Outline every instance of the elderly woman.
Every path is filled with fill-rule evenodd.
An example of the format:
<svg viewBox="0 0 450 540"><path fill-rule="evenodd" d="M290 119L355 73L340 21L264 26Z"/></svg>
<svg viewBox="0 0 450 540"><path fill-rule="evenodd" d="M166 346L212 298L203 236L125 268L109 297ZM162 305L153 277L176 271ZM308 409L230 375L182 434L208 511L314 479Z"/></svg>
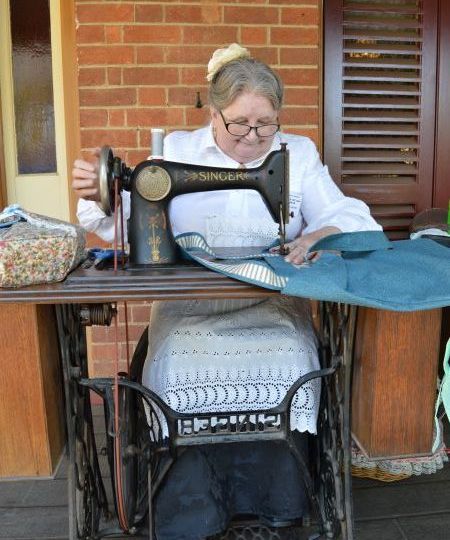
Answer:
<svg viewBox="0 0 450 540"><path fill-rule="evenodd" d="M149 346L142 377L143 383L154 390L174 409L181 412L193 412L267 409L279 403L287 390L298 377L318 367L317 347L307 301L285 297L271 297L263 300L197 300L153 303L149 330ZM215 52L208 66L210 125L192 132L180 131L169 134L164 140L164 158L173 161L234 168L259 166L270 151L280 148L282 141L288 144L290 164L290 211L294 216L287 227L289 253L285 258L292 263L303 263L310 245L332 233L380 229L363 202L344 196L333 182L312 141L305 137L282 133L278 124L283 95L283 85L277 74L265 64L251 57L246 49L234 44ZM276 443L198 447L185 453L172 470L157 499L156 525L159 538L178 540L204 538L222 531L234 516L251 514L275 526L291 523L308 512L308 505L295 462L285 448ZM169 212L173 234L196 231L202 234L211 246L251 246L270 245L277 237L278 229L258 193L251 190L232 190L185 194L171 201ZM108 240L112 239L113 223L94 202L98 199L97 165L78 160L73 171L73 186L80 196L78 216L83 226ZM315 434L320 388L318 381L312 381L299 390L293 404L292 425L298 447L306 455L306 432ZM124 192L124 214L129 213L129 200Z"/></svg>

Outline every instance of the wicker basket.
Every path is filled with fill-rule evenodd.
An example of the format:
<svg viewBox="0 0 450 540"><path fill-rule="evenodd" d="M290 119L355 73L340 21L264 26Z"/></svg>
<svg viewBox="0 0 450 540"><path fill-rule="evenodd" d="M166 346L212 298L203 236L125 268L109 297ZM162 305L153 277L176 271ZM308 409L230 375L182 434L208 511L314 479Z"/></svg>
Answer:
<svg viewBox="0 0 450 540"><path fill-rule="evenodd" d="M368 458L361 450L353 440L351 451L352 459L351 475L357 477L378 480L384 482L393 482L424 474L432 474L442 469L448 458L445 445L442 443L440 447L432 454L425 456L376 460Z"/></svg>
<svg viewBox="0 0 450 540"><path fill-rule="evenodd" d="M413 475L412 474L400 473L396 474L385 471L377 467L370 468L358 467L352 465L351 470L351 474L356 477L370 479L378 480L384 482L393 482L409 478Z"/></svg>

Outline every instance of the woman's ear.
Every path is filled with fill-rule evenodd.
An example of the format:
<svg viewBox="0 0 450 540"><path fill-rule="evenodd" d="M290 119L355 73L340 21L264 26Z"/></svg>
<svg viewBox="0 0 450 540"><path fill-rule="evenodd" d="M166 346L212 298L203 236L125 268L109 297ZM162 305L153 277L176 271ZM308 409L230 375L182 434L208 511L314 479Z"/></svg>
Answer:
<svg viewBox="0 0 450 540"><path fill-rule="evenodd" d="M218 110L216 109L212 106L210 106L210 113L211 121L213 122L217 121L219 114Z"/></svg>

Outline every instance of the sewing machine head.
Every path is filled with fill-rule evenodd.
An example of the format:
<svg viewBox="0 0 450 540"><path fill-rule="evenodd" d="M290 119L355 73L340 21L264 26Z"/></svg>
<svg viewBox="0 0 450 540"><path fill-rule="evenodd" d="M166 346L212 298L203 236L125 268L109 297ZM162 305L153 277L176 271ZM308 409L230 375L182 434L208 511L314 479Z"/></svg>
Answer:
<svg viewBox="0 0 450 540"><path fill-rule="evenodd" d="M280 245L283 250L285 239L285 225L289 220L289 164L286 144L282 144L280 150L271 152L260 167L249 169L231 169L188 164L154 159L141 162L133 170L127 167L119 158L114 156L110 147L105 146L101 149L99 170L101 205L107 215L111 215L116 205L116 194L123 190L131 191L131 210L128 225L128 238L130 246L129 261L131 265L153 265L173 263L177 261L177 249L172 234L167 211L170 200L179 195L196 192L230 189L254 189L260 193L272 217L280 226Z"/></svg>

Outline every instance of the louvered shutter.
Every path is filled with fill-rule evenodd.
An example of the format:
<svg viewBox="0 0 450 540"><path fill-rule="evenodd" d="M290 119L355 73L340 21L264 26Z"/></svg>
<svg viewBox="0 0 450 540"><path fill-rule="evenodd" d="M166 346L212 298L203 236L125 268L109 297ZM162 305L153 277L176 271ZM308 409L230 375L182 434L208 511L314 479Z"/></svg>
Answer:
<svg viewBox="0 0 450 540"><path fill-rule="evenodd" d="M375 218L381 223L392 238L407 237L409 223L416 212L431 206L433 177L436 74L436 0L390 0L327 0L324 4L325 27L324 98L324 159L335 181L347 195L359 198L368 203Z"/></svg>

